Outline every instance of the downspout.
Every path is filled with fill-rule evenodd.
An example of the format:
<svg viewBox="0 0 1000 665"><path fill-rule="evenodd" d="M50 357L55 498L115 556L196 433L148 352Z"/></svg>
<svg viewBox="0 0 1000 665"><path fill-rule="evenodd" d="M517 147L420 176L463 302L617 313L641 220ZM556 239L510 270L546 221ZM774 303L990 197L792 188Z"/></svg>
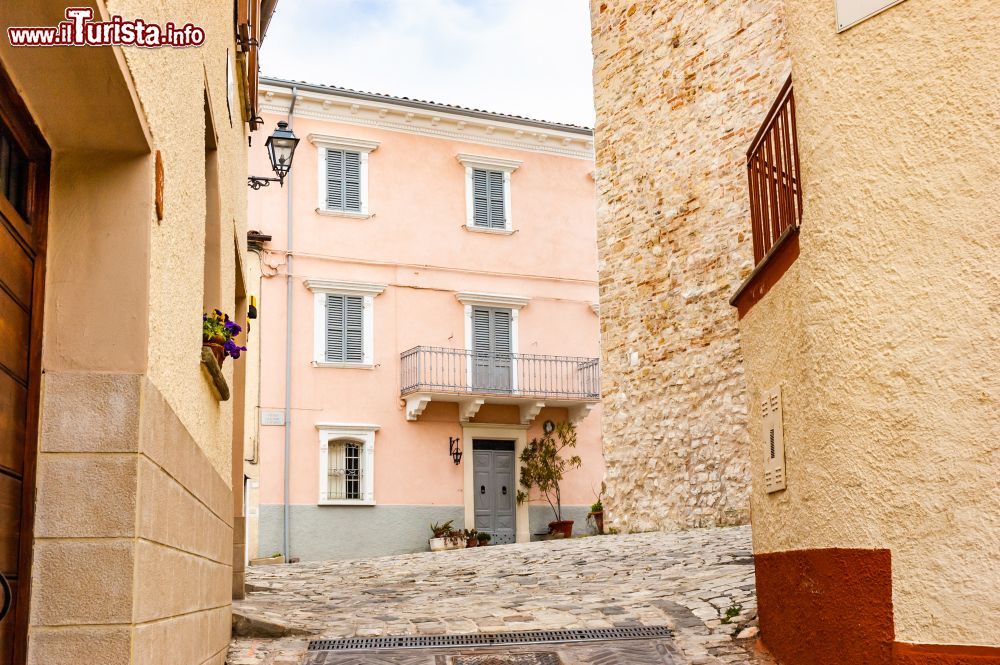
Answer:
<svg viewBox="0 0 1000 665"><path fill-rule="evenodd" d="M292 351L292 318L293 308L292 304L293 288L293 225L292 221L293 205L293 175L290 169L287 175L286 232L286 329L285 374L284 429L283 482L283 553L286 563L290 557L289 543L290 537L290 466L289 462L291 442L291 383ZM292 128L293 115L297 97L297 86L292 86L291 101L287 119L289 129Z"/></svg>

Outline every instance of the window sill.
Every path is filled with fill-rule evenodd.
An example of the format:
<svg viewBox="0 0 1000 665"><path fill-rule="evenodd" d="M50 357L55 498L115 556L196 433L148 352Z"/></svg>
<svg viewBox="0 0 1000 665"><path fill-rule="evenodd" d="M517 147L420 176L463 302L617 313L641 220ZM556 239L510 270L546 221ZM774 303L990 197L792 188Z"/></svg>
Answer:
<svg viewBox="0 0 1000 665"><path fill-rule="evenodd" d="M317 506L375 506L376 504L375 500L370 501L352 500L326 500L317 502Z"/></svg>
<svg viewBox="0 0 1000 665"><path fill-rule="evenodd" d="M738 319L742 319L756 303L760 301L785 273L799 255L799 226L788 227L746 279L738 288L729 301L730 305L737 308Z"/></svg>
<svg viewBox="0 0 1000 665"><path fill-rule="evenodd" d="M230 391L227 383L220 366L211 350L203 346L201 349L201 362L202 366L205 370L214 394L219 401L228 401L230 398Z"/></svg>
<svg viewBox="0 0 1000 665"><path fill-rule="evenodd" d="M374 213L362 212L344 211L321 209L323 208L316 208L315 213L325 216L340 217L354 219L368 219L374 216Z"/></svg>
<svg viewBox="0 0 1000 665"><path fill-rule="evenodd" d="M513 235L517 231L510 229L497 229L472 226L467 224L462 227L467 231L475 233L480 233L498 235L507 235L505 236Z"/></svg>
<svg viewBox="0 0 1000 665"><path fill-rule="evenodd" d="M318 361L312 361L312 366L322 368L331 368L358 369L371 370L375 368L375 364L355 363L334 362Z"/></svg>

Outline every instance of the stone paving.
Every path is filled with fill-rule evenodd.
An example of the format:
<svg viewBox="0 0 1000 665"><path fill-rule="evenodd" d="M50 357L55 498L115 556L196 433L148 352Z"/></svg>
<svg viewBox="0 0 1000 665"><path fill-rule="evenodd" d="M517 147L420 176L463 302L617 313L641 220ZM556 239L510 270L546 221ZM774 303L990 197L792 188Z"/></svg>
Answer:
<svg viewBox="0 0 1000 665"><path fill-rule="evenodd" d="M756 607L749 526L732 528L595 537L346 561L317 562L251 568L248 572L249 597L233 605L235 634L228 665L300 665L309 639L413 634L426 635L527 630L578 629L643 625L672 627L671 660L654 661L689 665L770 663L755 651ZM313 661L362 664L415 661L353 655L351 660ZM564 663L599 661L571 660L560 650ZM428 656L427 662L453 662ZM631 662L604 658L600 662Z"/></svg>

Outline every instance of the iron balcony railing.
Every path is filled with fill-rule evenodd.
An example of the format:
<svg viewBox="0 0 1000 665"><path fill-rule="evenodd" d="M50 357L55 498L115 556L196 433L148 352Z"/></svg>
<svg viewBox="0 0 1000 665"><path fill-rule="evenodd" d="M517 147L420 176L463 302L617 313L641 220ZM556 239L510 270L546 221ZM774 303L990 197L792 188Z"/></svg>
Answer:
<svg viewBox="0 0 1000 665"><path fill-rule="evenodd" d="M453 348L418 346L401 353L401 393L405 394L420 391L461 394L495 394L515 397L579 399L596 400L600 395L599 363L597 358L490 352L477 352Z"/></svg>

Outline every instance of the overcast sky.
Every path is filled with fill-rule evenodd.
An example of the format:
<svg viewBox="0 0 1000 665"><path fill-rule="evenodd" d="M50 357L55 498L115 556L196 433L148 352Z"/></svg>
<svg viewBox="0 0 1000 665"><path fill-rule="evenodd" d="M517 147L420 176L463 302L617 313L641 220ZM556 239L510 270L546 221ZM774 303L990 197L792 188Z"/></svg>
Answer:
<svg viewBox="0 0 1000 665"><path fill-rule="evenodd" d="M559 122L594 126L588 0L288 0L279 2L261 52L261 71L265 75L453 104Z"/></svg>

